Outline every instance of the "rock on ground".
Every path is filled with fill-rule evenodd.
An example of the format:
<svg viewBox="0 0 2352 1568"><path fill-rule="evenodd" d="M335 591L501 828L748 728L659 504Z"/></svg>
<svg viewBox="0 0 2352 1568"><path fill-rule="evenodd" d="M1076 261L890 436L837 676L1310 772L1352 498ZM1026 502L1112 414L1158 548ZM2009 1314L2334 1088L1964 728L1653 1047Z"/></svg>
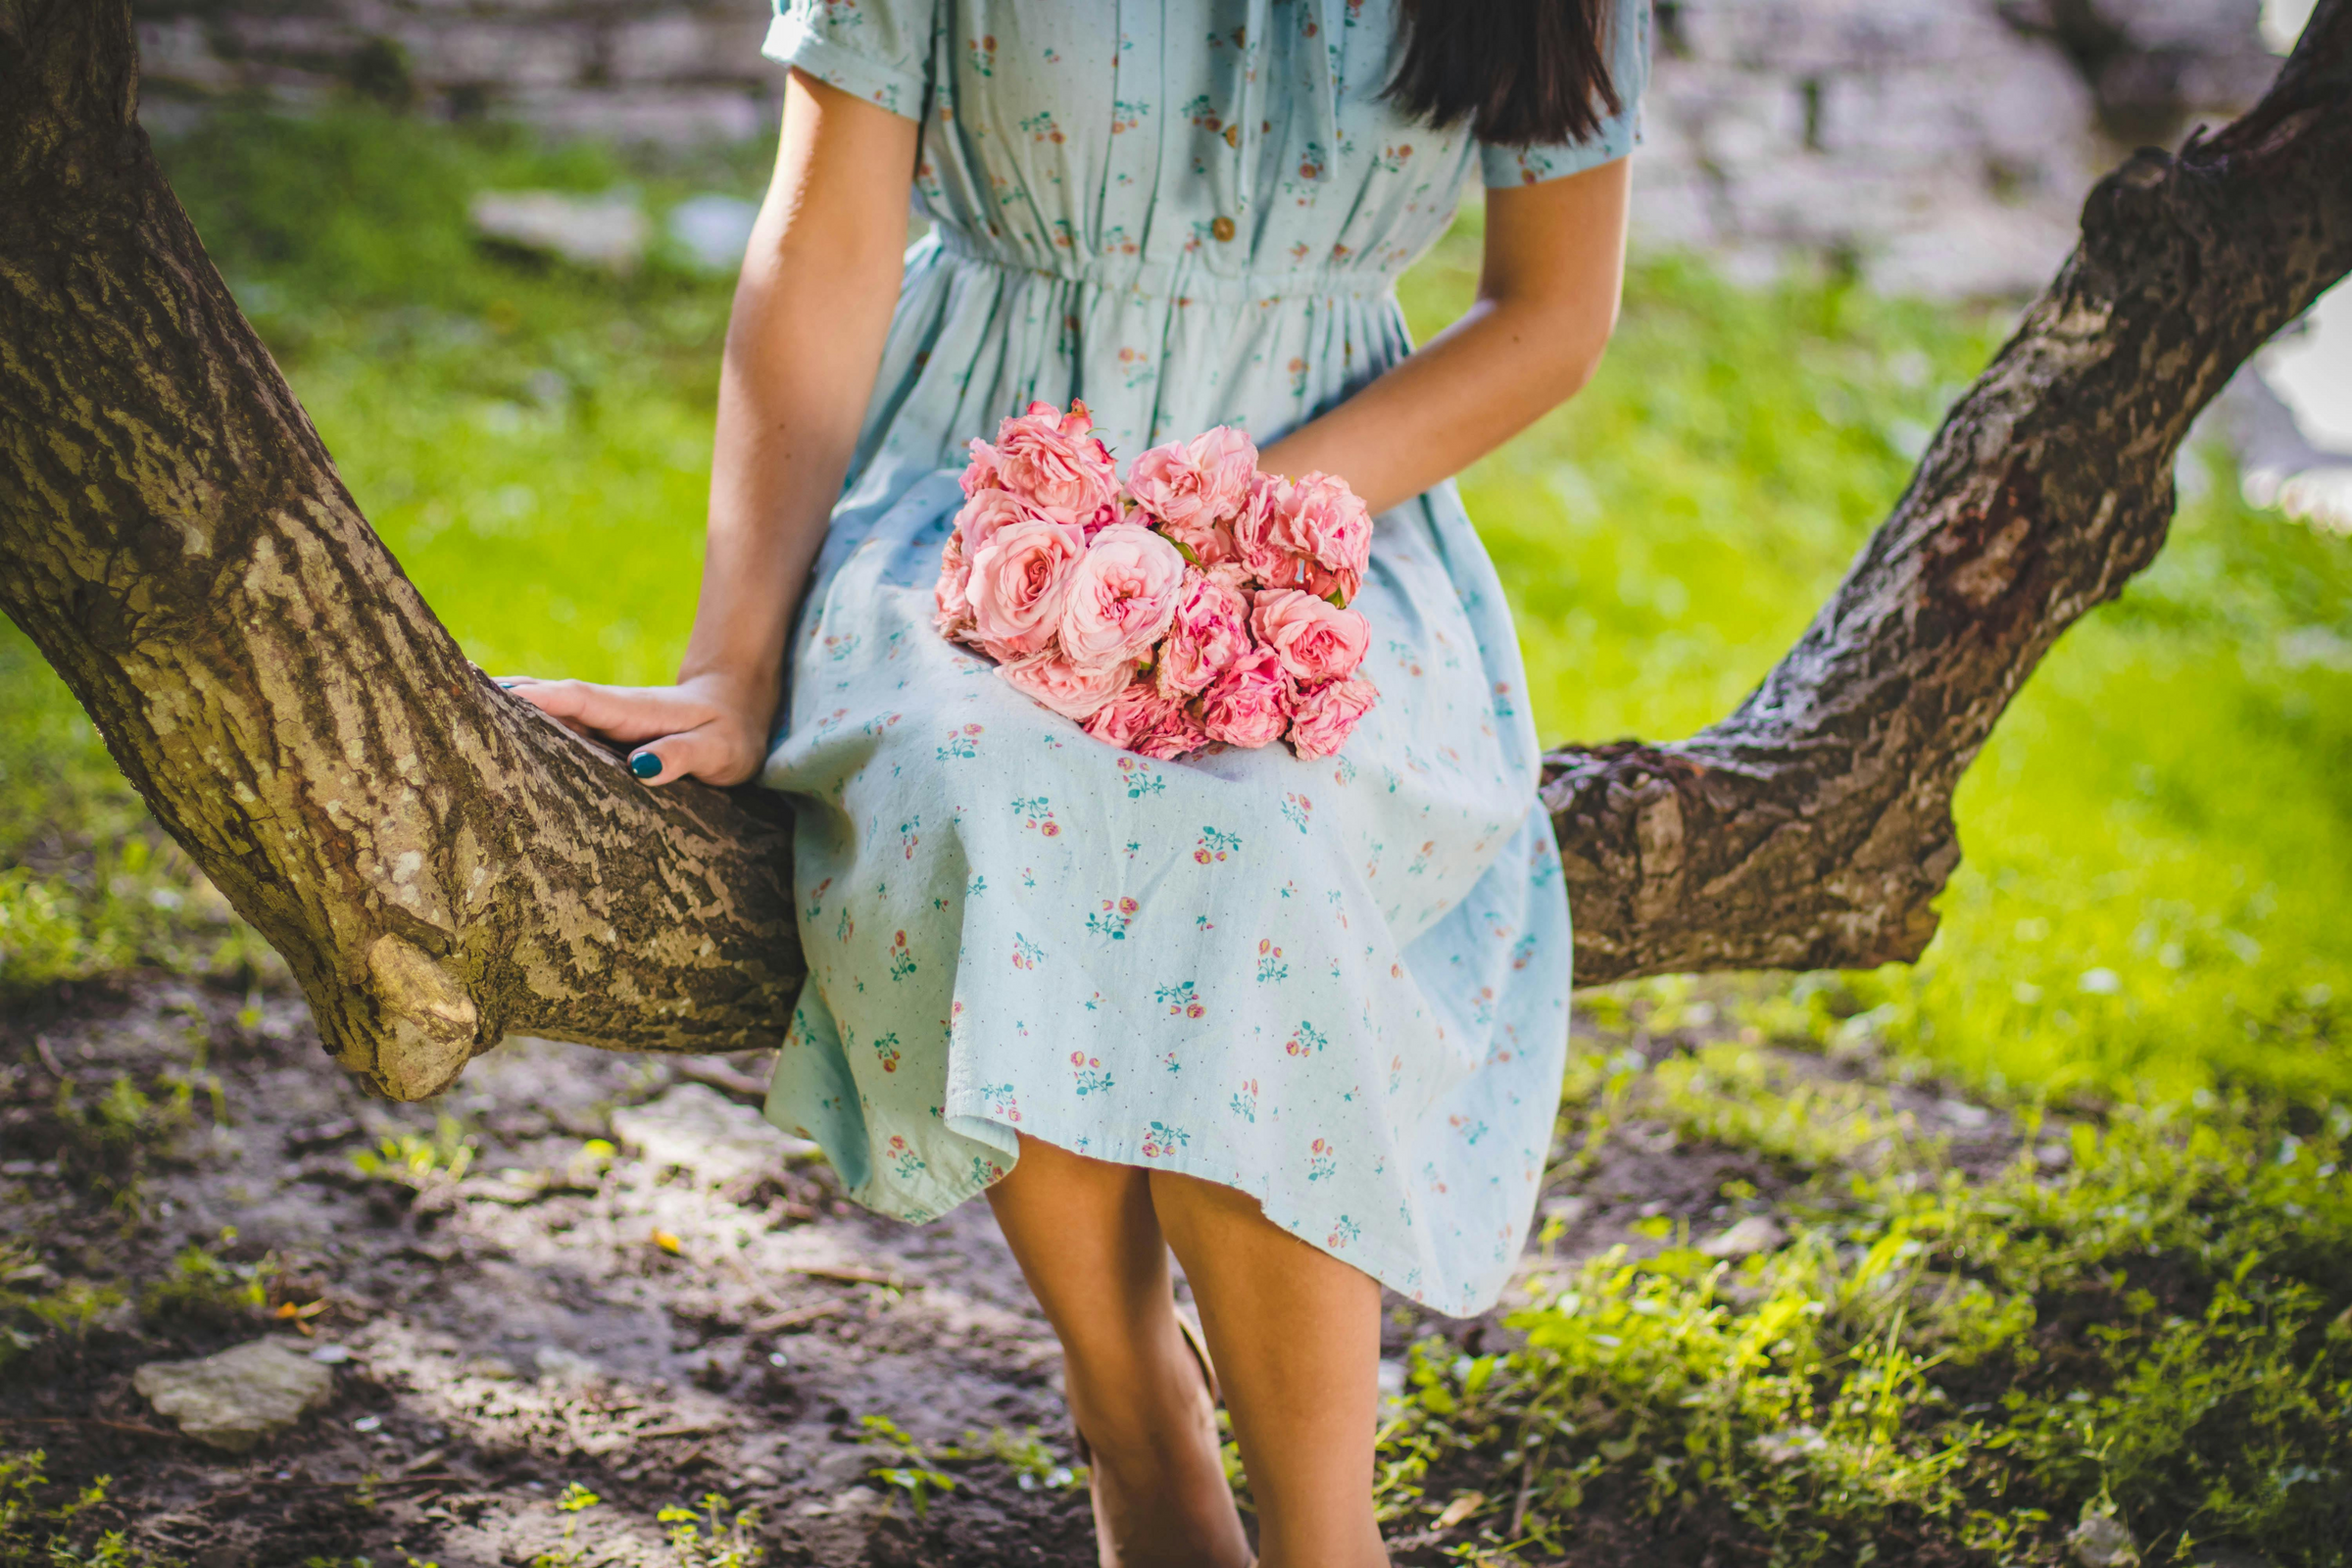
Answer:
<svg viewBox="0 0 2352 1568"><path fill-rule="evenodd" d="M633 194L618 191L596 197L573 196L552 191L529 190L513 192L484 192L473 198L468 211L473 227L485 237L529 250L550 253L579 266L601 268L621 275L633 270L642 260L652 236L651 226Z"/></svg>
<svg viewBox="0 0 2352 1568"><path fill-rule="evenodd" d="M260 1339L194 1361L152 1362L136 1369L132 1385L161 1414L174 1422L188 1437L231 1453L240 1453L297 1424L306 1413L328 1400L334 1389L330 1370L273 1339Z"/></svg>
<svg viewBox="0 0 2352 1568"><path fill-rule="evenodd" d="M658 1167L683 1169L705 1184L715 1186L782 1168L788 1160L815 1155L817 1145L783 1134L753 1108L732 1102L702 1083L677 1083L649 1103L614 1110L612 1120L616 1136Z"/></svg>

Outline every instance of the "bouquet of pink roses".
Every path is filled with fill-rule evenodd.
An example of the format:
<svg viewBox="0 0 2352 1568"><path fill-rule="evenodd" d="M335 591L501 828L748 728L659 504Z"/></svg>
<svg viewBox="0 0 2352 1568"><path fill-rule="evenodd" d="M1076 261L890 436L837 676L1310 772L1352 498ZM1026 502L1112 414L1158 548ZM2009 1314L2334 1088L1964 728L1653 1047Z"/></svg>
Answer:
<svg viewBox="0 0 2352 1568"><path fill-rule="evenodd" d="M1364 504L1339 477L1313 472L1294 482L1258 470L1253 443L1226 425L1140 455L1122 483L1081 402L1066 413L1041 402L1002 423L995 443L974 439L962 485L967 498L945 548L935 597L939 632L995 660L1004 680L1106 743L1157 759L1177 759L1215 744L1253 749L1284 738L1302 759L1335 754L1378 694L1356 671L1368 648L1369 626L1350 607L1367 563L1372 523Z"/></svg>

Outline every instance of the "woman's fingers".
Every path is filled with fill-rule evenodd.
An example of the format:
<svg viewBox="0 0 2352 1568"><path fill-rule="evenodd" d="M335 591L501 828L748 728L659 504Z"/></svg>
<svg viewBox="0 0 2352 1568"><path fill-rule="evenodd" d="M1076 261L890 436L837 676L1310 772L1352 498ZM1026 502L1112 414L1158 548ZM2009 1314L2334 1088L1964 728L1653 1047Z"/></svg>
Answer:
<svg viewBox="0 0 2352 1568"><path fill-rule="evenodd" d="M632 773L650 785L665 784L687 775L720 786L742 783L756 771L756 760L747 763L741 750L717 725L709 725L661 737L635 750L628 759Z"/></svg>
<svg viewBox="0 0 2352 1568"><path fill-rule="evenodd" d="M690 729L713 717L709 702L671 687L621 687L572 680L543 681L512 677L500 683L514 694L570 726L627 746Z"/></svg>
<svg viewBox="0 0 2352 1568"><path fill-rule="evenodd" d="M497 683L575 731L630 747L630 772L649 784L665 784L690 775L720 786L742 783L756 774L760 760L710 698L675 687L618 687L572 680L546 681L528 677L503 677Z"/></svg>

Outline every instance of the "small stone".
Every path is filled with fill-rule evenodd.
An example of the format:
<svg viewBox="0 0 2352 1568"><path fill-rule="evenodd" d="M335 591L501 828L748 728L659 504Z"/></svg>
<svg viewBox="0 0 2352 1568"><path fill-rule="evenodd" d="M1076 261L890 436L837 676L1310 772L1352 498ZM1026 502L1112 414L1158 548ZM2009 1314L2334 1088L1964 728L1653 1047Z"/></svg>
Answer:
<svg viewBox="0 0 2352 1568"><path fill-rule="evenodd" d="M598 197L580 197L542 189L509 192L484 192L473 199L468 212L475 230L486 237L527 250L550 253L576 265L600 268L617 273L631 272L642 259L651 237L651 226L633 194L620 190Z"/></svg>
<svg viewBox="0 0 2352 1568"><path fill-rule="evenodd" d="M201 1359L178 1362L155 1362L139 1367L133 1375L134 1389L190 1438L228 1452L242 1452L298 1423L303 1415L331 1398L334 1378L328 1369L272 1339L264 1338Z"/></svg>
<svg viewBox="0 0 2352 1568"><path fill-rule="evenodd" d="M1971 1130L1981 1129L1989 1124L1992 1118L1991 1112L1985 1108L1957 1099L1946 1098L1938 1101L1936 1108L1942 1118L1960 1127Z"/></svg>
<svg viewBox="0 0 2352 1568"><path fill-rule="evenodd" d="M2083 1568L2136 1568L2142 1558L2130 1531L2110 1512L2098 1509L2095 1503L2085 1504L2079 1523L2068 1535L2067 1542L2074 1560Z"/></svg>
<svg viewBox="0 0 2352 1568"><path fill-rule="evenodd" d="M1827 1444L1817 1429L1809 1425L1799 1425L1756 1437L1751 1443L1752 1450L1769 1463L1784 1464L1822 1451Z"/></svg>
<svg viewBox="0 0 2352 1568"><path fill-rule="evenodd" d="M591 1358L553 1344L540 1346L534 1352L533 1361L540 1376L563 1384L577 1385L594 1382L602 1376L602 1370Z"/></svg>
<svg viewBox="0 0 2352 1568"><path fill-rule="evenodd" d="M684 1169L705 1185L717 1186L760 1172L780 1171L789 1160L815 1152L814 1144L785 1134L766 1121L759 1111L731 1101L706 1085L691 1082L674 1085L651 1102L614 1111L612 1120L615 1135L657 1164Z"/></svg>
<svg viewBox="0 0 2352 1568"><path fill-rule="evenodd" d="M1539 1207L1544 1221L1558 1221L1563 1229L1575 1227L1591 1209L1591 1200L1583 1196L1568 1195L1544 1199Z"/></svg>
<svg viewBox="0 0 2352 1568"><path fill-rule="evenodd" d="M310 1359L323 1365L335 1365L347 1362L351 1359L351 1352L347 1347L335 1344L322 1344L310 1352Z"/></svg>
<svg viewBox="0 0 2352 1568"><path fill-rule="evenodd" d="M827 1498L812 1499L803 1504L798 1511L805 1517L858 1519L879 1513L890 1501L885 1494L875 1489L860 1485L851 1487Z"/></svg>
<svg viewBox="0 0 2352 1568"><path fill-rule="evenodd" d="M1780 1223L1769 1214L1752 1214L1744 1217L1728 1229L1700 1245L1698 1250L1708 1256L1723 1259L1734 1259L1776 1249L1787 1239Z"/></svg>

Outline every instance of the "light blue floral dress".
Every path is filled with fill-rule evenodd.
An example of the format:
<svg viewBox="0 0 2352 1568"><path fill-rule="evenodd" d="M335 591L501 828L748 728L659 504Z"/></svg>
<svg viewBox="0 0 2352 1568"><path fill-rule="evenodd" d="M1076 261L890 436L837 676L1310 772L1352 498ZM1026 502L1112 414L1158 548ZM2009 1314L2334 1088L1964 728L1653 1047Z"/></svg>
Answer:
<svg viewBox="0 0 2352 1568"><path fill-rule="evenodd" d="M1401 120L1383 100L1396 24L1389 0L784 0L765 53L923 125L914 188L933 231L912 248L868 416L792 643L789 703L762 781L798 803L795 878L809 974L773 1075L768 1117L820 1143L858 1201L913 1222L938 1216L1006 1172L1021 1132L1102 1159L1187 1172L1253 1195L1273 1221L1441 1312L1471 1314L1493 1304L1522 1245L1552 1129L1568 1022L1569 916L1549 820L1532 808L1540 764L1512 625L1494 570L1449 483L1380 516L1361 597L1380 700L1337 758L1300 761L1280 746L1155 763L1094 741L933 632L931 594L966 444L1032 400L1085 400L1122 466L1148 446L1229 422L1267 442L1358 390L1411 348L1392 284L1446 227L1473 164L1491 185L1544 180L1626 155L1647 64L1647 5L1620 0L1612 71L1627 109L1584 145L1509 150Z"/></svg>

